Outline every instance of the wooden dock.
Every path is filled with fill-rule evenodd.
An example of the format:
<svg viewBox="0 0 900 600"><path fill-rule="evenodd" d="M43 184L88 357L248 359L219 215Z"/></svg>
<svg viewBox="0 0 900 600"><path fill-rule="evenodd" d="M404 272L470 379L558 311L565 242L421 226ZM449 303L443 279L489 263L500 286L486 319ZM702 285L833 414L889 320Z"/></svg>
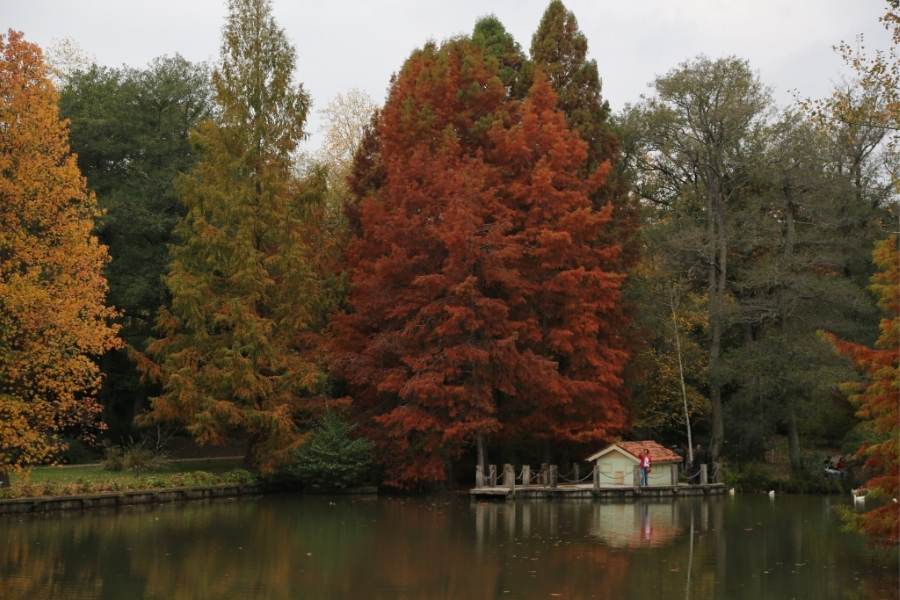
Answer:
<svg viewBox="0 0 900 600"><path fill-rule="evenodd" d="M704 483L704 484L664 486L647 486L643 487L627 486L603 486L598 488L591 484L585 484L549 486L543 485L511 486L488 486L472 488L469 493L472 498L481 499L593 499L617 501L634 500L641 498L672 498L684 496L703 496L724 494L726 490L724 483Z"/></svg>

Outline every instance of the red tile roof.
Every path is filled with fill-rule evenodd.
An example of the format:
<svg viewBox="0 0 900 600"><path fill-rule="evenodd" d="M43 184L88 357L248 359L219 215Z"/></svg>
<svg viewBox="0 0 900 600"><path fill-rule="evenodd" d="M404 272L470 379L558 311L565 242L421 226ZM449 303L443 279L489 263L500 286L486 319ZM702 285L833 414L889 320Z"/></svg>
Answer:
<svg viewBox="0 0 900 600"><path fill-rule="evenodd" d="M626 441L618 442L614 444L632 455L636 458L640 458L645 448L649 450L651 461L655 463L670 462L680 462L684 459L677 454L654 441L649 440L643 441Z"/></svg>

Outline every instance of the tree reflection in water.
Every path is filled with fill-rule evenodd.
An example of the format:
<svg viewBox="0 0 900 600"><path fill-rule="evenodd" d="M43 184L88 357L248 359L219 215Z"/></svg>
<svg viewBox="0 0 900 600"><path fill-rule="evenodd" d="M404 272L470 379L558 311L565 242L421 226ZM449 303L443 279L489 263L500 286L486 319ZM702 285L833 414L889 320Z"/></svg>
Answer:
<svg viewBox="0 0 900 600"><path fill-rule="evenodd" d="M771 504L764 496L618 504L583 501L472 502L456 498L375 499L309 498L288 495L235 501L21 518L0 518L0 595L4 600L156 598L478 598L513 597L624 598L753 599L767 597L866 598L897 597L896 554L885 558L845 531L823 498L781 497Z"/></svg>

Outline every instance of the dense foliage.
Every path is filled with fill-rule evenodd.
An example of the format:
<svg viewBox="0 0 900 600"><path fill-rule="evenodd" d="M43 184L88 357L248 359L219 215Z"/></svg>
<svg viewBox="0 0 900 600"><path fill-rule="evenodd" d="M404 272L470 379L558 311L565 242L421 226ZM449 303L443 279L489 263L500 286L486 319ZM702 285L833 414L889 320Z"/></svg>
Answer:
<svg viewBox="0 0 900 600"><path fill-rule="evenodd" d="M704 444L716 478L722 465L769 482L776 463L798 483L821 475L823 456L858 454L848 473L892 498L898 495L896 408L896 242L900 61L900 23L894 0L883 19L895 45L874 55L850 43L837 46L852 76L828 96L778 108L753 66L739 57L689 58L654 80L649 93L614 115L603 96L600 72L575 17L559 0L550 1L525 51L495 14L477 20L471 34L417 48L392 79L382 108L357 89L337 95L323 110L325 145L318 154L301 147L311 98L293 79L296 57L267 0L230 0L220 59L214 69L164 57L141 69L90 66L72 46L63 49L51 81L38 49L13 31L2 41L0 120L0 467L49 461L71 437L96 431L100 398L113 440L129 436L134 415L150 408L139 424L176 423L201 443L246 445L247 466L265 475L292 464L311 484L349 486L375 462L391 487L443 485L476 462L565 460L619 437L655 438L670 445ZM871 535L897 542L896 515L887 507L863 518ZM120 327L127 355L114 339Z"/></svg>
<svg viewBox="0 0 900 600"><path fill-rule="evenodd" d="M188 212L175 229L178 243L171 247L171 264L165 280L172 297L171 306L161 309L158 326L161 335L148 349L160 364L145 367L162 380L163 394L153 399L153 419L182 421L200 443L219 444L233 439L245 440L247 464L265 472L286 461L298 441L296 415L307 407L308 397L322 391L324 379L321 369L305 351L303 335L317 315L319 296L302 199L302 188L292 168L292 154L303 137L309 97L302 87L293 85L294 53L265 0L236 0L230 3L220 63L213 72L216 108L214 117L200 124L191 135L202 157L179 183L180 196Z"/></svg>
<svg viewBox="0 0 900 600"><path fill-rule="evenodd" d="M93 194L88 191L69 146L67 123L59 118L58 95L49 79L40 49L12 29L0 39L0 242L0 473L9 467L52 461L65 446L61 435L68 433L90 438L98 432L100 406L94 399L102 377L94 358L117 346L116 327L108 323L116 312L106 305L107 284L102 272L109 255L92 231L100 214Z"/></svg>
<svg viewBox="0 0 900 600"><path fill-rule="evenodd" d="M95 65L70 73L63 82L59 102L61 115L71 121L71 144L89 188L97 194L97 203L104 212L97 225L98 237L108 246L111 259L105 270L109 285L109 300L119 311L120 335L129 348L143 353L158 310L168 302L167 289L159 283L167 269L173 229L185 212L175 190L175 178L193 166L197 154L188 139L190 130L210 114L208 71L177 56L155 60L146 69L108 68ZM100 362L106 378L98 398L104 406L103 419L110 426L109 436L118 442L131 436L133 416L146 408L147 397L157 391L141 382L125 348L108 352Z"/></svg>
<svg viewBox="0 0 900 600"><path fill-rule="evenodd" d="M362 200L360 232L348 249L351 288L348 312L336 319L337 374L345 379L359 411L374 415L381 444L400 485L444 480L446 467L478 436L492 435L554 441L598 442L622 426L620 373L627 355L605 316L615 311L623 275L613 269L619 248L598 243L599 233L610 218L610 209L594 211L589 195L604 184L609 164L582 178L587 145L567 127L564 115L555 109L556 96L540 71L524 101L509 100L495 61L487 60L479 47L461 39L414 52L395 81L379 122L380 156L385 172L384 185Z"/></svg>

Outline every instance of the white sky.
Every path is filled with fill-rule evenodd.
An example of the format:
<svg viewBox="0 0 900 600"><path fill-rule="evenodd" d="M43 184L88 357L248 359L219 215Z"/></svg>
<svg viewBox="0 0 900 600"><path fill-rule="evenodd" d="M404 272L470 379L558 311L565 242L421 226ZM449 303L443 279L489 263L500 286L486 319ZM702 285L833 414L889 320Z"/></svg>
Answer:
<svg viewBox="0 0 900 600"><path fill-rule="evenodd" d="M841 40L852 41L859 32L865 34L867 47L885 48L888 37L877 20L887 3L879 0L564 0L588 38L590 57L597 59L606 97L616 111L646 92L648 82L682 61L702 53L713 58L732 54L748 59L782 105L790 101L793 88L805 96L824 96L841 75L841 62L831 47ZM314 113L336 95L356 86L382 103L389 79L413 49L430 39L439 40L470 31L478 17L493 12L527 51L547 0L316 0L273 0L274 14L298 52L297 78L313 96ZM44 46L62 38L71 38L90 56L102 64L142 66L158 55L179 53L191 61L216 59L226 7L222 0L0 0L0 24L23 31L28 39ZM320 143L318 114L310 116L310 150Z"/></svg>

